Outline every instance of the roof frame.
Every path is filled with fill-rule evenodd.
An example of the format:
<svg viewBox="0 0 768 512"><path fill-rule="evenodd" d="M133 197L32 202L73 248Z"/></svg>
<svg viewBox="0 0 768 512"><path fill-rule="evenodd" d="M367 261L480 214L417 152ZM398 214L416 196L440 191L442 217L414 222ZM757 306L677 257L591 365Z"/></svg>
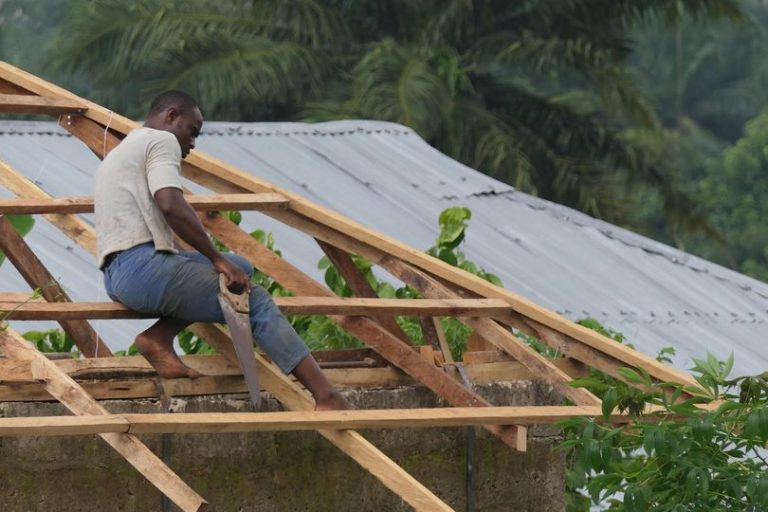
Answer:
<svg viewBox="0 0 768 512"><path fill-rule="evenodd" d="M198 151L193 151L182 164L182 175L217 194L269 194L281 198L277 207L263 209L264 213L315 238L360 297L375 298L374 291L366 287L350 262L352 253L364 257L434 300L498 299L510 308L489 318L459 316L486 342L507 353L579 406L599 407L601 400L585 390L569 386L572 377L516 338L505 325L532 334L577 360L623 379L616 369L623 366L643 369L657 380L684 386L696 386L694 378L577 324L522 297L447 264L405 244L360 225L335 212ZM101 159L138 124L6 63L0 62L0 112L45 113L59 117L59 124L83 142ZM328 316L362 340L391 363L456 407L492 407L489 403L431 361L426 361L392 320L391 314L380 311L368 318L339 313ZM228 219L213 212L198 215L208 231L232 250L248 258L257 267L299 297L336 298L332 292L259 243ZM417 510L451 510L441 500L354 431L320 429L319 433L336 445ZM9 166L0 161L0 183L26 201L26 208L36 208L73 240L94 255L96 249L94 229L70 212L87 210L87 201L79 201L76 208L64 200L52 198ZM298 386L257 353L257 361L264 385L288 410L311 411L314 402ZM47 369L43 379L49 391L67 406L66 397L56 391L56 385L70 379L55 365L43 362L44 356L24 343L11 329L0 332L0 343L10 357L33 361ZM196 323L191 329L208 341L226 359L237 364L229 335L218 326ZM484 425L489 430L514 449L526 450L526 426ZM204 501L196 502L195 494L167 492L156 478L151 481L184 510L199 510ZM436 347L450 363L450 353L433 318L445 312L435 310L427 319L435 329L430 332ZM76 412L105 414L90 406ZM94 400L82 389L76 393L85 400ZM13 263L23 268L29 264L21 258ZM13 211L14 205L5 202L3 211ZM95 351L83 349L85 355L95 355ZM29 282L38 288L39 280Z"/></svg>

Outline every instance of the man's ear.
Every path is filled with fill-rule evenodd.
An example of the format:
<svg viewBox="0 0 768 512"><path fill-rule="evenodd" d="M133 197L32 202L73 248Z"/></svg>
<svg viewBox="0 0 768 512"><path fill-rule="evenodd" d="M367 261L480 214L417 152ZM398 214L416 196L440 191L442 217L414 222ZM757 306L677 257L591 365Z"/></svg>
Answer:
<svg viewBox="0 0 768 512"><path fill-rule="evenodd" d="M180 115L180 113L176 107L172 106L166 110L165 115L165 122L168 124L173 124L177 120Z"/></svg>

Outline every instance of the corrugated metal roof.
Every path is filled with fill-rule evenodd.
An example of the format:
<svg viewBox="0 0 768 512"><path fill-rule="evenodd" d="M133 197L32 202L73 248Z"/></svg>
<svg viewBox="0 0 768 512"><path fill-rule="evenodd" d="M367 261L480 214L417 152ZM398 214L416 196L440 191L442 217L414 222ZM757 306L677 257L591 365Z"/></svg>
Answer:
<svg viewBox="0 0 768 512"><path fill-rule="evenodd" d="M768 285L709 262L554 203L529 196L461 164L433 149L409 128L390 123L366 121L341 121L321 124L283 123L206 123L197 148L253 174L338 211L367 226L421 249L429 248L437 234L437 217L446 206L465 205L474 212L463 251L487 270L500 276L507 288L572 319L592 316L611 328L623 332L636 347L652 356L665 345L677 348L676 366L690 368L690 357L702 357L707 350L724 359L732 350L736 355L736 374L757 373L768 369L768 352L763 348L768 332ZM0 157L55 196L91 195L97 158L82 144L53 123L0 121ZM67 288L75 300L106 300L94 260L42 219L28 237L31 246ZM284 257L317 279L323 279L316 265L322 254L312 238L257 213L247 213L243 225L249 229L261 228L273 232ZM98 321L93 324L114 349L125 348L145 321ZM0 267L0 290L22 290L28 288L8 264ZM192 190L203 190L190 183Z"/></svg>

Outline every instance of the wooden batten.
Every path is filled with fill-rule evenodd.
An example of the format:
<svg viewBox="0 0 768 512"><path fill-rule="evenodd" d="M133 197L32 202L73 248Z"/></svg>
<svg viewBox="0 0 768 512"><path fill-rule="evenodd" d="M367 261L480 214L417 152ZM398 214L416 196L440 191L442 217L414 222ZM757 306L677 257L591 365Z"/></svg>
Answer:
<svg viewBox="0 0 768 512"><path fill-rule="evenodd" d="M516 424L528 425L553 424L575 416L598 418L602 416L601 406L501 406L490 408L450 408L326 411L194 413L160 414L153 413L135 414L109 414L93 416L65 417L60 416L28 418L0 418L0 436L45 436L84 435L98 433L148 434L169 433L220 433L268 431L296 431L326 429L340 430L361 429L447 427ZM626 414L614 414L609 421L613 423L626 423L632 419Z"/></svg>
<svg viewBox="0 0 768 512"><path fill-rule="evenodd" d="M198 211L239 210L246 210L265 211L270 209L287 208L289 201L284 196L274 193L257 194L201 195L186 195L186 199L193 208ZM71 197L69 198L23 199L0 199L0 214L70 214L93 213L94 207L93 197Z"/></svg>
<svg viewBox="0 0 768 512"><path fill-rule="evenodd" d="M446 316L469 315L479 317L490 317L506 312L509 308L505 302L494 299L376 299L321 297L277 297L273 300L285 315L329 315L386 317L403 316L415 316L432 317L433 315ZM154 316L133 311L116 302L46 302L21 300L16 301L6 300L0 294L0 315L9 320L47 320L152 318Z"/></svg>
<svg viewBox="0 0 768 512"><path fill-rule="evenodd" d="M88 108L83 103L69 98L56 98L18 94L8 94L0 93L0 113L40 114L45 115L55 115L79 113L83 113Z"/></svg>

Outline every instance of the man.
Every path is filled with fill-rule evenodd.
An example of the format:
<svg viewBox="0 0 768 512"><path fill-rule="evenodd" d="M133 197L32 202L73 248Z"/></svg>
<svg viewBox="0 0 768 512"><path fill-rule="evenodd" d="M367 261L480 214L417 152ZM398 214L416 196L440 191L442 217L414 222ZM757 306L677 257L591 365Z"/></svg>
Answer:
<svg viewBox="0 0 768 512"><path fill-rule="evenodd" d="M143 127L133 130L101 163L96 174L95 213L98 242L98 264L104 275L105 288L110 297L134 310L160 316L158 321L135 338L135 346L163 378L198 377L198 373L185 365L173 350L173 338L191 322L223 322L224 318L217 298L219 273L226 276L229 290L240 294L250 287L250 317L253 334L273 361L287 374L292 373L314 396L317 410L347 408L345 400L331 385L304 344L264 289L251 283L252 265L242 257L216 251L198 217L182 195L180 163L194 147L203 123L201 111L192 97L181 91L166 91L153 101ZM174 248L173 237L174 233L197 251L179 252Z"/></svg>

